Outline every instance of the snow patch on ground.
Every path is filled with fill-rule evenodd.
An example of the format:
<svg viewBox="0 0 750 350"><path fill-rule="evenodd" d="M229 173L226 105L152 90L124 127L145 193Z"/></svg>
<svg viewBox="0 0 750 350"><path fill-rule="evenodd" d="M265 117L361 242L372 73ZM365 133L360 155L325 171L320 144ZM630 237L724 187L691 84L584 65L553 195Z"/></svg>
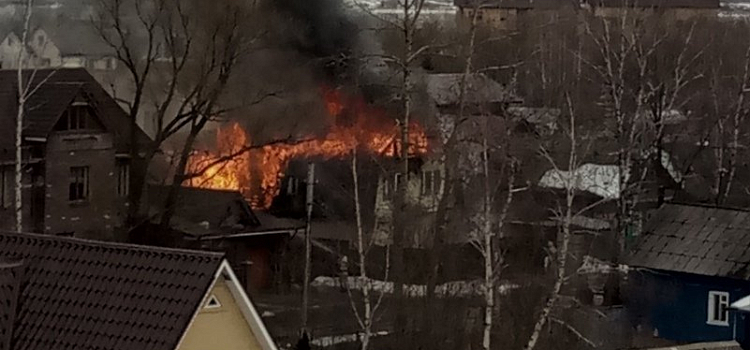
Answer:
<svg viewBox="0 0 750 350"><path fill-rule="evenodd" d="M438 285L435 289L435 294L441 297L465 297L482 296L484 292L483 280L472 280L470 281L458 281L450 282ZM314 287L330 287L341 288L341 279L339 278L324 276L320 276L315 278L311 285ZM370 279L371 289L377 293L381 292L392 295L394 286L393 282L389 282ZM404 285L404 294L410 297L416 297L425 296L427 288L426 285ZM355 277L349 276L346 282L350 290L362 290L366 284L367 280L360 277ZM511 283L504 283L496 287L501 295L504 295L521 286Z"/></svg>
<svg viewBox="0 0 750 350"><path fill-rule="evenodd" d="M364 333L357 334L352 334L332 336L327 336L323 337L315 338L310 342L313 345L321 347L327 347L339 344L346 343L350 343L360 341L364 337ZM378 332L373 332L370 337L372 338L379 336L384 336L390 334L386 331L382 331Z"/></svg>
<svg viewBox="0 0 750 350"><path fill-rule="evenodd" d="M616 273L627 274L630 270L629 266L621 264L617 264L600 260L600 259L586 255L584 258L582 263L577 272L580 274L603 274Z"/></svg>

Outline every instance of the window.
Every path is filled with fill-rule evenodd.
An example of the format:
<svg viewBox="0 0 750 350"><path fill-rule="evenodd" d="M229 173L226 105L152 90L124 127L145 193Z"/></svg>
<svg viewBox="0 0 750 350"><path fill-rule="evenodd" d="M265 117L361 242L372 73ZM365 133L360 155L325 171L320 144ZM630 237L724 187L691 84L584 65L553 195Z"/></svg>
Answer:
<svg viewBox="0 0 750 350"><path fill-rule="evenodd" d="M41 47L42 46L44 45L44 36L41 34L40 33L37 37L37 45Z"/></svg>
<svg viewBox="0 0 750 350"><path fill-rule="evenodd" d="M422 174L422 182L421 191L422 195L425 195L433 193L433 172L431 171L423 171Z"/></svg>
<svg viewBox="0 0 750 350"><path fill-rule="evenodd" d="M86 201L89 197L89 167L71 167L70 170L69 196L69 200L74 201Z"/></svg>
<svg viewBox="0 0 750 350"><path fill-rule="evenodd" d="M287 184L286 189L287 195L296 195L298 192L298 186L299 182L297 178L290 176L287 180Z"/></svg>
<svg viewBox="0 0 750 350"><path fill-rule="evenodd" d="M729 295L727 292L713 291L708 292L708 311L707 324L719 326L728 326L728 317Z"/></svg>
<svg viewBox="0 0 750 350"><path fill-rule="evenodd" d="M441 176L439 170L433 171L426 171L422 172L422 182L421 191L422 195L433 195L437 194L441 184Z"/></svg>
<svg viewBox="0 0 750 350"><path fill-rule="evenodd" d="M125 160L118 160L116 165L117 175L117 194L121 197L125 197L129 195L130 175L130 164Z"/></svg>
<svg viewBox="0 0 750 350"><path fill-rule="evenodd" d="M391 184L389 180L388 182L388 178L384 178L382 182L382 186L383 196L385 197L389 197L391 192Z"/></svg>
<svg viewBox="0 0 750 350"><path fill-rule="evenodd" d="M3 208L8 208L13 205L14 189L15 173L14 175L13 167L9 166L4 167L0 167L0 203Z"/></svg>
<svg viewBox="0 0 750 350"><path fill-rule="evenodd" d="M87 128L87 120L91 114L90 107L84 103L74 103L64 112L62 117L56 128L58 130L79 130Z"/></svg>

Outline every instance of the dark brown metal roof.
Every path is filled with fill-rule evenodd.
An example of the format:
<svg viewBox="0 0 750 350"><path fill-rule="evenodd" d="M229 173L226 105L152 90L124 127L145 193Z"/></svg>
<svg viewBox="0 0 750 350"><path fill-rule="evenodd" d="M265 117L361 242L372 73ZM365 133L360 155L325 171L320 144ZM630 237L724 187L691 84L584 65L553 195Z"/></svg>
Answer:
<svg viewBox="0 0 750 350"><path fill-rule="evenodd" d="M18 307L13 314L14 324L10 348L15 350L116 349L121 350L174 349L211 284L223 258L221 254L182 250L164 249L41 235L0 232L0 262L21 264L20 273L15 275L21 287L20 293L8 293L12 280L0 269L0 305L10 305L15 296Z"/></svg>
<svg viewBox="0 0 750 350"><path fill-rule="evenodd" d="M108 131L114 134L117 150L122 152L127 151L130 140L130 121L128 116L100 85L84 68L74 69L45 69L24 71L25 80L32 79L31 87L38 87L27 103L27 109L24 122L24 137L47 137L67 106L80 94L85 95L94 105L97 115ZM15 120L17 111L17 70L0 70L0 149L7 148L13 145ZM145 144L149 141L148 136L139 128L137 132L138 143Z"/></svg>
<svg viewBox="0 0 750 350"><path fill-rule="evenodd" d="M713 276L733 277L746 279L750 277L748 266L750 262L750 212L729 209L673 204L665 204L652 215L636 245L628 258L628 264L632 266Z"/></svg>

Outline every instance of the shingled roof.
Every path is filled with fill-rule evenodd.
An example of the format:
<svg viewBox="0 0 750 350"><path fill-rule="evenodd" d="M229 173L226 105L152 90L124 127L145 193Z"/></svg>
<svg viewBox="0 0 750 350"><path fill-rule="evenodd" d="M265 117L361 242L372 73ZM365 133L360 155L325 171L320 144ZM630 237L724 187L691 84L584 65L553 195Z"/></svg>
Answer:
<svg viewBox="0 0 750 350"><path fill-rule="evenodd" d="M115 143L118 151L125 152L129 149L130 137L129 131L131 123L128 116L89 73L84 68L75 69L46 69L33 71L29 70L23 72L27 80L33 76L32 86L39 86L27 103L27 111L24 122L24 137L31 137L42 138L47 137L67 106L80 94L91 100L97 110L99 118L109 132L113 133L115 137ZM0 149L12 147L14 136L14 128L17 109L17 79L15 70L0 70ZM140 144L146 144L149 140L147 135L139 128L136 135Z"/></svg>
<svg viewBox="0 0 750 350"><path fill-rule="evenodd" d="M750 278L750 212L737 210L675 204L665 204L657 210L646 225L644 231L627 260L629 265L639 267L704 275L730 277L745 279Z"/></svg>
<svg viewBox="0 0 750 350"><path fill-rule="evenodd" d="M225 233L237 229L246 231L250 228L260 226L258 219L243 196L237 191L199 188L193 187L180 187L177 194L175 220L171 223L174 229L197 236L210 234ZM170 186L149 185L146 196L149 202L149 216L156 219L165 202ZM208 226L204 227L200 224L207 222Z"/></svg>
<svg viewBox="0 0 750 350"><path fill-rule="evenodd" d="M0 306L0 350L5 344L16 350L116 349L120 350L175 349L180 339L211 285L223 260L222 254L214 253L145 247L32 234L0 233ZM18 304L13 313L8 306ZM14 324L10 331L5 325Z"/></svg>

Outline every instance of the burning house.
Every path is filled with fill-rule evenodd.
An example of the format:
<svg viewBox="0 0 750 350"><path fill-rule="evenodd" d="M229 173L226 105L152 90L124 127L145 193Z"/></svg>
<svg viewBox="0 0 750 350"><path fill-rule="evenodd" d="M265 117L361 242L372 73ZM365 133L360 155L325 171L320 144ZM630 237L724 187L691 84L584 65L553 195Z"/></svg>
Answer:
<svg viewBox="0 0 750 350"><path fill-rule="evenodd" d="M465 112L470 118L465 122L457 122L461 95L460 86L462 74L433 74L425 76L424 87L428 98L431 102L430 115L434 116L437 144L432 153L416 154L410 161L410 169L413 173L408 178L406 200L408 206L413 208L417 214L411 217L409 224L416 226L408 230L413 236L407 238L408 245L414 248L423 248L429 246L432 239L430 235L440 201L442 200L446 175L446 152L455 152L458 163L459 174L454 175L467 180L480 174L479 156L482 150L470 139L478 137L482 128L473 117L485 114L498 115L508 106L520 103L520 99L512 95L500 84L481 74L471 75L466 79ZM393 194L400 181L405 178L402 173L394 169L379 180L375 209L375 237L383 244L389 241L393 227ZM448 243L467 242L468 236L453 235L445 238ZM455 140L451 140L451 133L456 133ZM477 195L474 200L482 197Z"/></svg>

